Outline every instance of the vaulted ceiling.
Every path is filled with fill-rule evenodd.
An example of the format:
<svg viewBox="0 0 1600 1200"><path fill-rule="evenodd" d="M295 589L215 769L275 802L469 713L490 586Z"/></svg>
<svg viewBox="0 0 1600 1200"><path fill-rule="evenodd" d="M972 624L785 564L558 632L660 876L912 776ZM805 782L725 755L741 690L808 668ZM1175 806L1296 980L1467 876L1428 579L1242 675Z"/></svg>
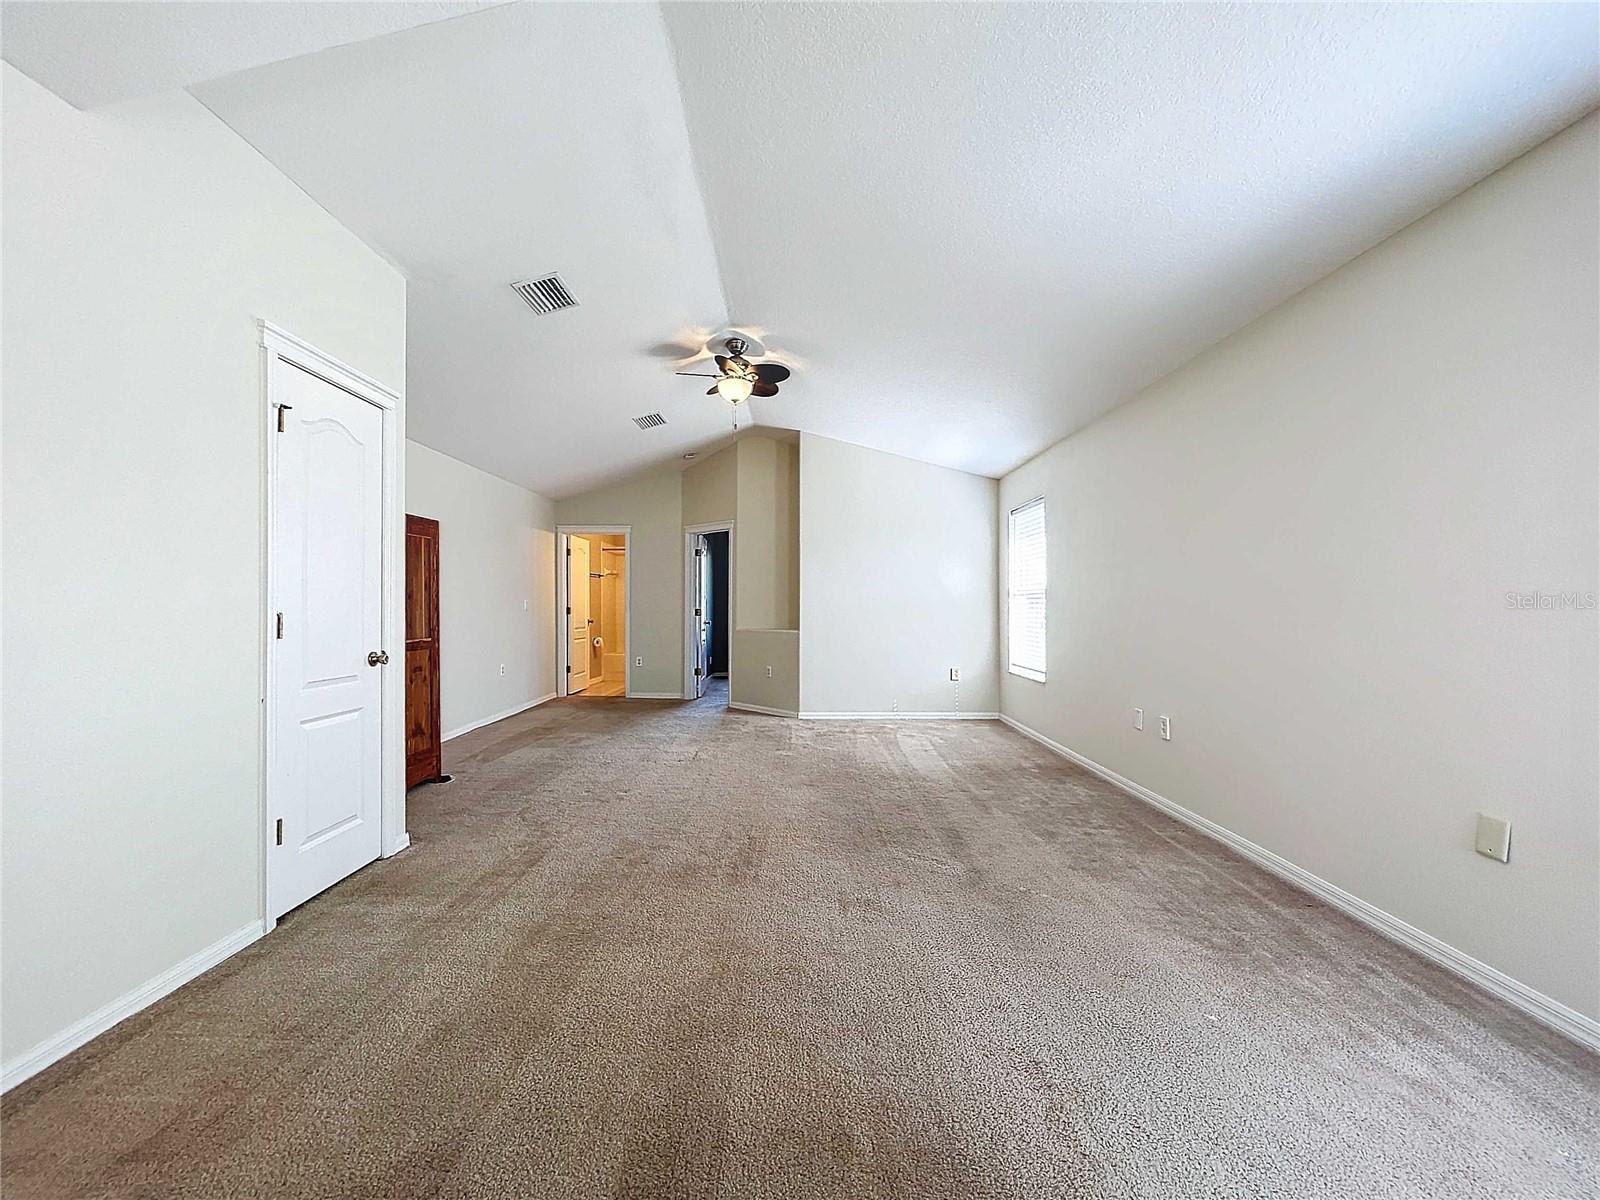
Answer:
<svg viewBox="0 0 1600 1200"><path fill-rule="evenodd" d="M412 18L355 41L337 27L268 66L216 57L231 75L207 81L191 60L131 76L182 84L409 278L408 422L412 437L456 457L556 497L707 444L728 432L729 411L696 380L676 377L665 344L732 324L761 325L799 368L779 397L751 403L753 417L985 474L1005 472L1600 104L1600 18L1594 5L1395 5L521 4L267 7L413 9ZM106 67L89 68L39 34L37 15L22 68L88 102L126 92L114 45L96 43ZM558 270L580 306L535 316L507 285ZM640 431L630 419L652 411L668 424Z"/></svg>

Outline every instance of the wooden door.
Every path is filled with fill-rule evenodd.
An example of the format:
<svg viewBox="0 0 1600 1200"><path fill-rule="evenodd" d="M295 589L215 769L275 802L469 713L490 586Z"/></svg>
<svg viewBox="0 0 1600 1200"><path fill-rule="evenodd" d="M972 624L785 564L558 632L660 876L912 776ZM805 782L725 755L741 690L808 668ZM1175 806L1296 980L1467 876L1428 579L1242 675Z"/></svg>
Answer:
<svg viewBox="0 0 1600 1200"><path fill-rule="evenodd" d="M442 776L442 746L439 617L439 521L408 514L406 533L406 643L405 647L406 709L406 784L407 788Z"/></svg>
<svg viewBox="0 0 1600 1200"><path fill-rule="evenodd" d="M569 537L568 560L568 605L570 616L570 635L568 677L568 693L583 692L589 685L589 666L591 654L590 583L591 558L589 541L582 537Z"/></svg>
<svg viewBox="0 0 1600 1200"><path fill-rule="evenodd" d="M389 658L382 644L383 416L379 408L305 371L284 367L272 500L272 576L276 610L272 638L272 812L274 835L268 844L268 915L280 916L378 857L381 850L382 724L383 668Z"/></svg>

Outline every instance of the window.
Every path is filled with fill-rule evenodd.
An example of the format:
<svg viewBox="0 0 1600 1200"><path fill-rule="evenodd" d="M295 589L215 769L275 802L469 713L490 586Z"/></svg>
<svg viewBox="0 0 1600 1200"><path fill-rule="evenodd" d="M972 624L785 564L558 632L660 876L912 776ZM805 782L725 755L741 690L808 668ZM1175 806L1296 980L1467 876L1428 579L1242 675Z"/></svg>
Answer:
<svg viewBox="0 0 1600 1200"><path fill-rule="evenodd" d="M1046 655L1046 537L1044 499L1040 497L1012 510L1009 516L1008 539L1008 625L1009 669L1012 673L1041 682L1045 681Z"/></svg>

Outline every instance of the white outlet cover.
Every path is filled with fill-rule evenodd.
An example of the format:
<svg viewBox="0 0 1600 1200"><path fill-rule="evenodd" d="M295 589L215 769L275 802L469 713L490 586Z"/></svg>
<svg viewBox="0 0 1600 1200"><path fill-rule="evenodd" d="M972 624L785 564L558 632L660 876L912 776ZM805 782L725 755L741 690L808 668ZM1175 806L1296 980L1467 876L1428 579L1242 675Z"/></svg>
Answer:
<svg viewBox="0 0 1600 1200"><path fill-rule="evenodd" d="M768 665L765 669L766 677L771 678L773 677L773 670L772 666Z"/></svg>
<svg viewBox="0 0 1600 1200"><path fill-rule="evenodd" d="M1475 848L1478 853L1500 862L1508 862L1511 827L1509 820L1478 813Z"/></svg>
<svg viewBox="0 0 1600 1200"><path fill-rule="evenodd" d="M645 664L642 656L637 656L635 660L635 667L641 667Z"/></svg>
<svg viewBox="0 0 1600 1200"><path fill-rule="evenodd" d="M1163 715L1158 718L1158 726L1161 738L1170 741L1172 738L1171 723L1168 716Z"/></svg>

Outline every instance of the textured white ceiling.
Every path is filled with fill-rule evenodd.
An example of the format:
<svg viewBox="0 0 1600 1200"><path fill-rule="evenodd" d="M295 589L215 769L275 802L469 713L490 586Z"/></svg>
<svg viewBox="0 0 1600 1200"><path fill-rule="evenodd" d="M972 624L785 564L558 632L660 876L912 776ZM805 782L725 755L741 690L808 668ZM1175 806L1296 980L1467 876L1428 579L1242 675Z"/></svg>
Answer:
<svg viewBox="0 0 1600 1200"><path fill-rule="evenodd" d="M729 431L727 405L704 397L705 381L673 377L669 364L644 352L685 326L720 319L724 305L660 12L654 5L517 4L236 75L192 89L201 99L347 226L391 258L408 275L407 434L428 446L555 497L701 446ZM508 284L558 270L580 306L543 316L533 314ZM669 424L641 432L630 419L658 410Z"/></svg>
<svg viewBox="0 0 1600 1200"><path fill-rule="evenodd" d="M176 88L243 69L477 11L493 5L455 0L362 2L299 0L175 3L168 0L9 0L0 7L0 43L7 61L79 109Z"/></svg>
<svg viewBox="0 0 1600 1200"><path fill-rule="evenodd" d="M1600 104L1600 11L1593 5L672 4L510 5L247 71L192 88L201 99L409 278L408 425L418 441L556 497L723 436L727 409L648 350L687 327L756 322L804 361L779 398L755 403L756 418L987 474L1002 473ZM583 307L535 318L505 285L557 268ZM670 424L640 433L627 418L659 408Z"/></svg>
<svg viewBox="0 0 1600 1200"><path fill-rule="evenodd" d="M1002 473L1093 418L1561 128L1600 102L1600 31L1596 5L1124 5L670 4L665 11L731 316L763 323L807 354L809 371L759 412L764 419L980 473Z"/></svg>

